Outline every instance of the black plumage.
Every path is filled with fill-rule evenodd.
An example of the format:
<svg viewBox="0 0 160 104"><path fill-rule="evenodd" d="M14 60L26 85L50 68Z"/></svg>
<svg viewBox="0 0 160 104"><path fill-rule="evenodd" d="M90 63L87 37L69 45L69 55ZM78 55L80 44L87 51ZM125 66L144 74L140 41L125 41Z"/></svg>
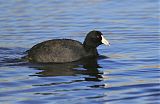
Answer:
<svg viewBox="0 0 160 104"><path fill-rule="evenodd" d="M31 62L36 62L47 63L51 62L58 63L71 62L79 60L84 58L91 57L98 57L98 53L96 47L97 47L102 44L102 39L103 37L101 32L99 31L94 31L96 30L89 32L86 37L83 43L83 44L80 42L75 40L67 39L57 39L49 40L39 43L35 45L30 49L27 51L27 55L26 58Z"/></svg>

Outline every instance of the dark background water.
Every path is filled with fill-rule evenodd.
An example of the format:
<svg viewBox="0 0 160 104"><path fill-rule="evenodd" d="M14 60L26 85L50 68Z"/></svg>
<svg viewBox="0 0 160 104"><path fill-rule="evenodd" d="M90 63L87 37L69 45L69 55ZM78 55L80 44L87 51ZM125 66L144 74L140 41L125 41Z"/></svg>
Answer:
<svg viewBox="0 0 160 104"><path fill-rule="evenodd" d="M160 103L160 67L159 63L160 55L159 50L160 46L159 41L159 12L158 8L159 4L158 0L52 0L0 0L0 102L3 104L58 104L124 104L156 104ZM24 56L23 52L38 43L48 39L67 38L78 40L83 42L86 34L93 29L100 30L110 42L112 46L108 47L103 45L98 48L100 54L109 57L104 59L94 60L92 59L80 64L75 63L46 65L35 65L28 63L18 61L17 58Z"/></svg>

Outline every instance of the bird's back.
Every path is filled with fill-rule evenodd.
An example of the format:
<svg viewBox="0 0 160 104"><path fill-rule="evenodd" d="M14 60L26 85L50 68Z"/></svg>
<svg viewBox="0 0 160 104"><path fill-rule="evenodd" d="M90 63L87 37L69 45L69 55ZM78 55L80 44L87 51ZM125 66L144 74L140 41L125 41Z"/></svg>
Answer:
<svg viewBox="0 0 160 104"><path fill-rule="evenodd" d="M82 43L79 42L75 40L65 39L58 39L54 40L51 40L45 41L34 46L29 50L28 51L28 59L33 62L54 62L59 63L66 62L70 62L78 60L85 56L85 51L83 46Z"/></svg>

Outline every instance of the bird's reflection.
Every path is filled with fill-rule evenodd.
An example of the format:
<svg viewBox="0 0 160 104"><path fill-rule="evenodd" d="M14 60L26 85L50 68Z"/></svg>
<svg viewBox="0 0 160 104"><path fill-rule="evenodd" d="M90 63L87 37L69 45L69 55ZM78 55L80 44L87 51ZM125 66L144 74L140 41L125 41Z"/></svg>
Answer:
<svg viewBox="0 0 160 104"><path fill-rule="evenodd" d="M69 63L59 64L52 64L54 63L46 64L42 64L35 67L35 66L33 67L39 70L42 70L34 75L37 76L42 77L57 76L75 76L80 74L82 75L86 75L85 80L88 81L101 81L100 79L102 74L104 74L98 70L98 68L102 68L98 65L97 60L101 58L107 58L105 57L100 57L98 58L90 58L81 60L81 61Z"/></svg>

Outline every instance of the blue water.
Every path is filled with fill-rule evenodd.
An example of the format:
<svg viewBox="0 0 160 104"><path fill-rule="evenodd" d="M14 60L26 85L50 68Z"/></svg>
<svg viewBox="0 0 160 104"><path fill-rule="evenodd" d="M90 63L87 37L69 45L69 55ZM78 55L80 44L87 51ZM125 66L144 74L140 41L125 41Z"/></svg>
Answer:
<svg viewBox="0 0 160 104"><path fill-rule="evenodd" d="M129 104L160 104L160 48L159 17L158 8L159 4L158 0L80 0L33 0L0 0L0 103L5 104ZM66 64L40 65L35 65L30 63L19 61L18 59L23 56L25 51L34 45L45 40L61 38L66 38L78 40L82 42L88 32L95 29L101 31L110 42L112 46L108 47L102 45L98 47L99 54L109 57L96 60L91 60L81 64L70 63Z"/></svg>

